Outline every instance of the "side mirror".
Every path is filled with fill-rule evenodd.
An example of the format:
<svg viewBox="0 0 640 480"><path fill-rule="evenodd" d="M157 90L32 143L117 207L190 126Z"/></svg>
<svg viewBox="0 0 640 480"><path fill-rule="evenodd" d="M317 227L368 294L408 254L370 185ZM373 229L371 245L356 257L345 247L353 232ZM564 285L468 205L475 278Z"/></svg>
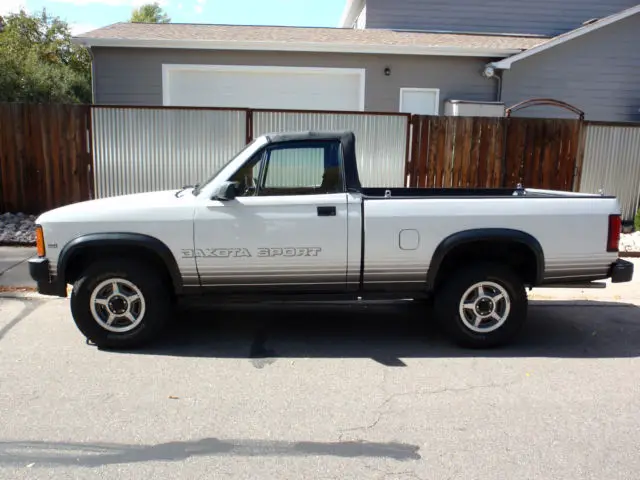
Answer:
<svg viewBox="0 0 640 480"><path fill-rule="evenodd" d="M237 186L235 182L224 182L216 189L214 193L213 198L214 199L222 201L227 201L235 199L237 195Z"/></svg>

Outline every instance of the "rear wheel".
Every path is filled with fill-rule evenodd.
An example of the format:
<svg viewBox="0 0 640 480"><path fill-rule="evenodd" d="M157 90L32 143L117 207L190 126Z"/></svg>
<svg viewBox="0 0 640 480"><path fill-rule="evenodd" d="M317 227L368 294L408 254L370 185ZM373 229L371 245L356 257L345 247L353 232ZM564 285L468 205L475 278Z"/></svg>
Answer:
<svg viewBox="0 0 640 480"><path fill-rule="evenodd" d="M74 284L71 299L71 310L76 325L85 336L99 347L112 348L130 348L143 345L159 335L171 314L172 308L171 296L163 277L154 269L134 260L119 260L100 261L90 265Z"/></svg>
<svg viewBox="0 0 640 480"><path fill-rule="evenodd" d="M448 336L459 345L474 348L485 348L503 345L513 340L520 330L526 320L528 303L525 287L522 280L509 268L496 264L482 264L463 269L451 275L438 290L435 297L435 309L436 317Z"/></svg>

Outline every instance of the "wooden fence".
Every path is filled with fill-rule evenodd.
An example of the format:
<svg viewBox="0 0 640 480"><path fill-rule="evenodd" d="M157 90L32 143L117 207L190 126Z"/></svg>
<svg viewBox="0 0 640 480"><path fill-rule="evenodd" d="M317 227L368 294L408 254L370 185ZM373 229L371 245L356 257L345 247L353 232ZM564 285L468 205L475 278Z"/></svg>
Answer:
<svg viewBox="0 0 640 480"><path fill-rule="evenodd" d="M525 187L573 190L578 187L582 158L582 122L578 120L563 120L557 119L420 116L413 116L412 121L411 155L406 169L408 185L412 187L510 187L522 183Z"/></svg>
<svg viewBox="0 0 640 480"><path fill-rule="evenodd" d="M92 157L90 146L90 107L83 105L31 104L0 104L0 211L21 212L36 214L56 207L91 198L92 181L91 174Z"/></svg>
<svg viewBox="0 0 640 480"><path fill-rule="evenodd" d="M518 183L531 187L567 190L578 190L582 163L583 122L579 120L516 118L412 116L409 140L410 152L404 169L408 187L514 187ZM91 105L58 105L0 104L0 211L38 213L63 205L92 198L94 190L92 143ZM110 135L108 147L115 152L122 147L117 137ZM366 129L358 135L364 141L379 131ZM398 158L398 171L401 181L404 158ZM378 172L382 167L374 164L368 167ZM229 152L220 150L219 154L227 158ZM155 175L151 165L147 175Z"/></svg>

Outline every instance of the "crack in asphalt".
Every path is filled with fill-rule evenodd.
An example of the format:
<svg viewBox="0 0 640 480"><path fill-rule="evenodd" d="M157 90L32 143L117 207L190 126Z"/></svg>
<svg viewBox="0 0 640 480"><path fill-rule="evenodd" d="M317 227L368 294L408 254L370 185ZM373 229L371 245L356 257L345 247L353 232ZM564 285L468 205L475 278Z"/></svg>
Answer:
<svg viewBox="0 0 640 480"><path fill-rule="evenodd" d="M381 404L376 408L377 416L373 422L368 425L348 428L340 430L339 440L341 440L345 433L356 431L367 431L376 427L383 418L394 413L393 409L387 408L383 411L380 411L391 403L396 398L407 396L412 396L437 395L443 393L453 392L457 393L480 389L491 388L501 388L510 386L516 384L516 381L498 384L475 385L461 388L453 388L447 387L436 390L415 390L410 392L396 393L391 395ZM384 388L384 384L379 386Z"/></svg>
<svg viewBox="0 0 640 480"><path fill-rule="evenodd" d="M419 480L425 480L421 477L413 470L394 471L390 471L378 468L368 465L364 465L365 468L369 470L378 472L382 474L382 476L377 478L384 479L393 475L395 479L398 476L407 476Z"/></svg>

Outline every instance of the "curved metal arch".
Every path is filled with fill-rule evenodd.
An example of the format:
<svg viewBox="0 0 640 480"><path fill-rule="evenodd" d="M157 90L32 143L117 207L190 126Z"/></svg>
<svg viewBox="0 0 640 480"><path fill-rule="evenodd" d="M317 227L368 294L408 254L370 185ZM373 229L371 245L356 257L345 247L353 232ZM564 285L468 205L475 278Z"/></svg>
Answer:
<svg viewBox="0 0 640 480"><path fill-rule="evenodd" d="M548 98L533 98L518 103L505 109L505 116L510 118L511 113L522 109L534 106L554 106L568 110L579 116L579 120L584 120L584 111L583 111L572 105L559 100Z"/></svg>

